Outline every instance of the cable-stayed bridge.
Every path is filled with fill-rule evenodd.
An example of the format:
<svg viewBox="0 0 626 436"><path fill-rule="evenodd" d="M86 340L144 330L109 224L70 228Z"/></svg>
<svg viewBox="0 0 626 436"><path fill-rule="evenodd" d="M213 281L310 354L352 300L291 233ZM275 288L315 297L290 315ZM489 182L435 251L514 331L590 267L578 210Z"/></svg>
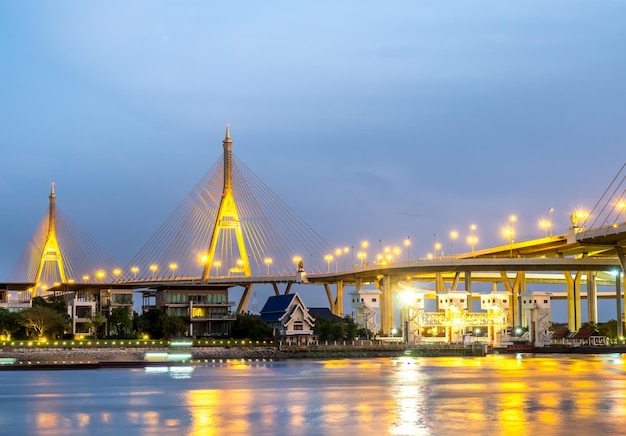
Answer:
<svg viewBox="0 0 626 436"><path fill-rule="evenodd" d="M358 255L360 263L341 263L332 257L346 254L334 249L245 166L232 152L232 141L227 127L221 156L128 265L121 267L100 250L56 205L56 194L53 184L49 198L49 210L17 262L4 289L29 290L30 297L59 291L65 285L112 284L148 288L156 284L242 286L244 291L237 308L239 312L246 311L254 284L265 283L273 285L276 293L289 292L293 283L308 283L323 286L332 312L342 314L344 286L353 286L357 289L371 282L381 291L381 321L383 333L394 327L394 292L408 283L430 282L435 293L455 289L462 282L466 291L471 292L473 281L489 281L512 293L514 302L525 292L527 283L561 283L566 284L569 322L573 330L582 323L580 285L606 286L613 283L621 301L619 270L625 270L624 251L626 244L626 177L625 164L589 215L572 214L572 226L567 233L529 241L514 242L511 229L510 244L443 257L436 254L432 260L412 260L408 251L404 260L399 253L367 257L365 250ZM597 320L597 308L588 308L587 320ZM515 326L517 309L512 307L511 318ZM621 305L616 310L621 318Z"/></svg>

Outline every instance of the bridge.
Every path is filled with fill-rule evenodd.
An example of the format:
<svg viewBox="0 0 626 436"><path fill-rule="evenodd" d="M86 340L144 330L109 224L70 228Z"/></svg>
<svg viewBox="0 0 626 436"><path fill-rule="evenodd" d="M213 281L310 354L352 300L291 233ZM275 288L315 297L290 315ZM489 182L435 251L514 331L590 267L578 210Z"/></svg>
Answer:
<svg viewBox="0 0 626 436"><path fill-rule="evenodd" d="M616 316L621 337L623 297L621 278L626 267L623 249L626 245L625 164L591 212L585 215L573 213L571 226L566 233L527 241L514 241L514 228L507 229L510 244L446 256L434 254L431 259L412 259L409 253L410 239L405 241L407 254L403 260L401 251L379 253L375 258L368 257L366 243L357 254L359 262L346 264L347 248L335 249L280 199L233 154L229 127L227 127L221 156L128 265L121 267L101 250L56 205L55 184L50 191L48 213L44 216L6 283L0 283L0 301L9 292L16 292L21 303L35 296L55 294L90 286L104 288L141 290L170 287L204 290L215 288L243 287L244 291L236 309L238 313L247 312L254 285L270 284L276 294L290 293L294 284L307 284L323 288L333 314L342 315L344 291L347 286L360 290L364 285L372 284L381 291L380 313L382 331L388 334L395 325L396 296L400 290L417 286L428 291L431 297L443 292L457 290L461 283L472 299L480 299L480 293L472 291L473 284L483 282L497 286L512 295L509 319L512 325L519 325L521 318L519 302L529 283L562 284L567 291L554 297L567 299L569 328L576 331L582 325L581 299L587 298L587 320L597 323L597 298L613 298L616 302ZM610 291L599 291L597 287L608 287Z"/></svg>

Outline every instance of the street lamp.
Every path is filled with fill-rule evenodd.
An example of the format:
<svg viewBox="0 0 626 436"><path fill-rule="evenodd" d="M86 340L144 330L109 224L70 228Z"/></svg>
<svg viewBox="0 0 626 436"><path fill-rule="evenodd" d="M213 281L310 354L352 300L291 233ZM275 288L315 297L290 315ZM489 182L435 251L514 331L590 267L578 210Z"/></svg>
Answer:
<svg viewBox="0 0 626 436"><path fill-rule="evenodd" d="M149 268L152 273L152 279L154 279L154 276L157 270L158 270L158 266L155 264L151 264Z"/></svg>
<svg viewBox="0 0 626 436"><path fill-rule="evenodd" d="M393 248L393 252L397 257L397 261L400 261L400 253L401 251L399 247L395 247Z"/></svg>
<svg viewBox="0 0 626 436"><path fill-rule="evenodd" d="M96 277L102 281L104 281L103 280L105 276L105 272L102 270L98 270L96 273Z"/></svg>
<svg viewBox="0 0 626 436"><path fill-rule="evenodd" d="M410 261L410 244L411 246L410 236L407 236L407 239L404 240L404 244L406 248L407 252L407 261Z"/></svg>
<svg viewBox="0 0 626 436"><path fill-rule="evenodd" d="M549 236L548 235L548 230L550 226L550 222L546 220L540 220L539 225L544 231L545 233L545 237Z"/></svg>
<svg viewBox="0 0 626 436"><path fill-rule="evenodd" d="M510 258L512 258L512 248L514 231L512 227L507 227L509 228L505 228L503 232L504 236L508 237L509 238L510 250Z"/></svg>
<svg viewBox="0 0 626 436"><path fill-rule="evenodd" d="M454 230L450 232L451 244L451 255L453 259L454 257L454 240L458 238L458 232Z"/></svg>
<svg viewBox="0 0 626 436"><path fill-rule="evenodd" d="M292 259L296 267L296 271L299 271L299 262L302 261L302 257L300 256L294 256L293 259Z"/></svg>
<svg viewBox="0 0 626 436"><path fill-rule="evenodd" d="M83 275L82 278L85 284L86 282L87 284L87 282L90 278L90 276L88 275Z"/></svg>
<svg viewBox="0 0 626 436"><path fill-rule="evenodd" d="M270 265L271 265L273 261L272 258L267 257L267 258L264 259L264 262L267 266L267 274L269 277L270 273Z"/></svg>
<svg viewBox="0 0 626 436"><path fill-rule="evenodd" d="M338 272L338 260L339 258L342 254L342 249L339 248L335 250L336 268L336 272ZM345 265L345 258L344 260L344 267Z"/></svg>
<svg viewBox="0 0 626 436"><path fill-rule="evenodd" d="M346 270L346 259L347 255L350 251L350 248L346 246L346 247L343 248L343 254L344 258L343 259L343 269Z"/></svg>
<svg viewBox="0 0 626 436"><path fill-rule="evenodd" d="M357 253L357 257L361 260L361 265L363 268L364 264L364 260L366 257L366 253L364 251L360 251Z"/></svg>
<svg viewBox="0 0 626 436"><path fill-rule="evenodd" d="M132 268L131 266L131 272L133 273L134 277L135 280L137 277L137 273L139 272L139 268L137 266L133 266Z"/></svg>
<svg viewBox="0 0 626 436"><path fill-rule="evenodd" d="M171 277L174 278L175 276L175 271L178 267L177 263L171 263L170 262L169 267L171 271Z"/></svg>
<svg viewBox="0 0 626 436"><path fill-rule="evenodd" d="M117 268L116 267L113 271L114 277L115 275L115 279L116 281L118 280L121 273L122 272L121 269Z"/></svg>
<svg viewBox="0 0 626 436"><path fill-rule="evenodd" d="M623 211L624 221L626 224L626 202L625 200L621 200L617 203L617 207Z"/></svg>
<svg viewBox="0 0 626 436"><path fill-rule="evenodd" d="M554 210L553 208L549 208L548 210L549 214L549 220L550 236L553 236L553 228L552 213Z"/></svg>
<svg viewBox="0 0 626 436"><path fill-rule="evenodd" d="M330 261L334 260L332 255L328 253L328 254L325 255L324 259L326 260L327 264L327 268L326 272L329 273L330 265Z"/></svg>
<svg viewBox="0 0 626 436"><path fill-rule="evenodd" d="M436 260L437 256L437 251L441 249L441 244L436 242L435 241L434 248L434 257ZM443 256L443 253L440 255Z"/></svg>

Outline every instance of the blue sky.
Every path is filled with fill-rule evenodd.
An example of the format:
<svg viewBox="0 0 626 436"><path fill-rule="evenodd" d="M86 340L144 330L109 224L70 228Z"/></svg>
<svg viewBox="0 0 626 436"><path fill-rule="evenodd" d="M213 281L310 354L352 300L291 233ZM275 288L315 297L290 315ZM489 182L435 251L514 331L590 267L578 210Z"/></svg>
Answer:
<svg viewBox="0 0 626 436"><path fill-rule="evenodd" d="M235 155L332 245L351 246L365 239L398 245L410 235L414 257L432 251L434 233L447 249L451 229L460 232L456 250L464 249L470 223L478 226L479 247L506 243L500 233L510 214L516 214L519 240L542 236L538 223L553 207L554 233L566 231L572 209L592 208L626 159L626 58L624 54L626 3L620 1L588 2L579 1L471 2L463 1L321 2L168 2L162 1L52 2L10 1L0 3L0 49L3 54L0 85L1 154L0 191L0 278L6 278L46 210L50 183L56 181L57 205L105 251L125 266L221 154L225 125L230 123Z"/></svg>

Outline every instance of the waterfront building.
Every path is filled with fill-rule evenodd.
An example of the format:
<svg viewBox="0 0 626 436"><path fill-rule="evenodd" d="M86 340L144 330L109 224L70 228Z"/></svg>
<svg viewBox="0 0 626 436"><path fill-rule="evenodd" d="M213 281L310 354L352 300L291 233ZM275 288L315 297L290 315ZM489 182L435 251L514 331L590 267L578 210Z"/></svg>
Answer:
<svg viewBox="0 0 626 436"><path fill-rule="evenodd" d="M274 330L276 335L283 339L287 345L312 345L317 344L317 338L314 334L315 318L312 316L304 303L297 293L293 294L270 296L261 311L261 319L270 325Z"/></svg>
<svg viewBox="0 0 626 436"><path fill-rule="evenodd" d="M523 337L536 347L540 347L551 343L551 336L552 332L549 329L551 325L550 316L550 310L551 294L543 292L532 292L527 294L523 294L521 298L522 318L523 325L527 330Z"/></svg>
<svg viewBox="0 0 626 436"><path fill-rule="evenodd" d="M231 308L236 304L228 299L228 287L222 285L162 283L143 291L144 311L152 309L160 310L171 316L187 317L190 321L188 336L216 336L229 335L232 327L232 323L237 319Z"/></svg>
<svg viewBox="0 0 626 436"><path fill-rule="evenodd" d="M378 324L377 317L380 306L380 299L381 291L374 289L360 289L350 293L351 301L351 306L355 313L355 321L358 326L373 332L378 332Z"/></svg>

